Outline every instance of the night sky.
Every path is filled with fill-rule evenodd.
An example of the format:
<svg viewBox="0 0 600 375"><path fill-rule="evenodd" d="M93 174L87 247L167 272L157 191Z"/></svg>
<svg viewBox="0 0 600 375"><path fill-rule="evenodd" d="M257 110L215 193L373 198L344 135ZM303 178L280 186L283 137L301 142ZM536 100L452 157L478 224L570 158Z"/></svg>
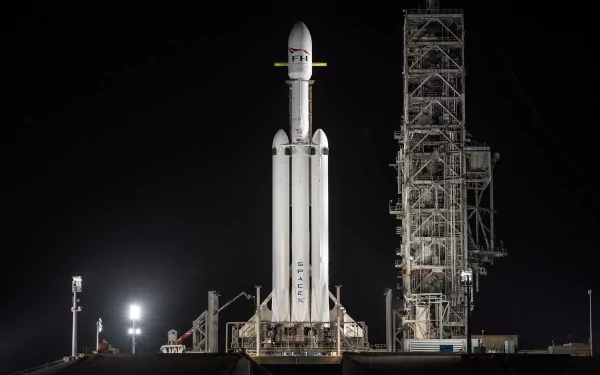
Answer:
<svg viewBox="0 0 600 375"><path fill-rule="evenodd" d="M392 133L399 128L402 111L402 9L419 3L399 2L382 16L358 17L325 16L209 17L185 8L146 15L124 8L108 13L84 12L75 16L66 9L36 7L18 17L16 80L16 130L17 228L16 249L6 248L6 265L10 295L4 296L0 369L10 371L69 356L71 341L71 276L83 276L79 322L79 347L94 346L96 319L103 318L105 338L116 348L131 350L126 336L128 305L134 301L142 306L144 333L137 352L155 353L173 327L182 335L206 308L208 290L219 291L222 304L242 291L254 293L253 285L263 285L263 297L271 287L271 141L278 128L288 129L287 69L273 67L273 61L285 61L288 34L296 21L304 21L312 34L315 61L328 61L328 68L314 68L314 129L323 128L330 142L330 285L342 284L342 301L353 318L368 323L371 343L384 343L384 289L396 286L395 252L399 239L394 230L398 223L388 212L388 201L396 198L396 172L391 166L398 148ZM502 155L495 171L497 236L509 250L509 257L490 268L475 299L472 330L492 334L520 334L520 347L537 348L570 341L588 341L588 289L598 287L598 224L594 213L600 206L596 187L598 130L596 60L591 58L594 30L553 10L541 18L491 4L488 9L466 9L467 77L466 97L467 129L476 140L489 144ZM254 306L243 298L221 313L220 345L224 345L224 322L250 319Z"/></svg>

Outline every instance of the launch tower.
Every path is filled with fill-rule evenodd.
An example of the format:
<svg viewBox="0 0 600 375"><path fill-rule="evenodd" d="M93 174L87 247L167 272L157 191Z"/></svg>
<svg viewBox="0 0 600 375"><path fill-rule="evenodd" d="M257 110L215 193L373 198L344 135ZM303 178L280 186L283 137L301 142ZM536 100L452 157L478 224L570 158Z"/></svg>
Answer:
<svg viewBox="0 0 600 375"><path fill-rule="evenodd" d="M404 35L404 62L403 66L404 108L401 129L394 132L394 138L400 143L394 166L397 170L398 200L390 202L389 212L401 221L395 232L401 237L395 266L399 271L397 288L403 299L402 307L394 311L394 349L398 346L402 334L405 351L410 342L426 339L450 339L467 334L469 312L473 309L473 288L478 291L479 276L486 274L485 265L507 255L503 247L499 247L494 234L494 203L492 170L500 155L492 155L489 147L470 140L465 125L464 18L461 9L439 9L434 1L430 1L427 9L405 10Z"/></svg>

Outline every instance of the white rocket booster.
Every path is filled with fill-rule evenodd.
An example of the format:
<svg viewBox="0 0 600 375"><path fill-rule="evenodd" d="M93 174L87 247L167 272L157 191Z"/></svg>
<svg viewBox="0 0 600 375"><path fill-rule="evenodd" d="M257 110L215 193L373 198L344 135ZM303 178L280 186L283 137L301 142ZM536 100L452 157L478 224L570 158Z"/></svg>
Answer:
<svg viewBox="0 0 600 375"><path fill-rule="evenodd" d="M290 135L289 140L283 130L277 131L272 145L273 163L273 266L272 322L329 322L328 259L328 155L329 151L327 138L322 130L317 130L311 140L310 129L309 97L310 81L312 73L312 41L309 31L303 23L299 22L293 27L288 40L288 73L292 96L291 101ZM291 202L291 227L289 222ZM290 262L290 243L291 245L291 265Z"/></svg>
<svg viewBox="0 0 600 375"><path fill-rule="evenodd" d="M329 246L328 205L328 159L329 149L327 137L320 128L314 134L312 141L315 150L311 156L311 227L311 321L322 322L329 322L330 315L329 306L329 290L328 285L329 267Z"/></svg>
<svg viewBox="0 0 600 375"><path fill-rule="evenodd" d="M273 278L272 303L272 321L290 321L290 293L289 289L290 273L290 242L289 181L289 157L286 151L287 144L289 143L288 138L284 131L280 129L274 137L272 148L273 152L272 173L272 245Z"/></svg>

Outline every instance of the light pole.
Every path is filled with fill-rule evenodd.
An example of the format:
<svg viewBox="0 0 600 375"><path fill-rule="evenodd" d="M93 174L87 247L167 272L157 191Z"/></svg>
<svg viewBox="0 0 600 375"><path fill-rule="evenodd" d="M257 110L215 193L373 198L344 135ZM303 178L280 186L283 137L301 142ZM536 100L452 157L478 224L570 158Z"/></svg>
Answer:
<svg viewBox="0 0 600 375"><path fill-rule="evenodd" d="M140 308L140 307L136 305L131 305L130 308L130 313L131 327L128 332L132 337L132 354L135 354L135 348L136 342L135 340L136 336L140 334L141 332L140 328L136 327L141 315Z"/></svg>
<svg viewBox="0 0 600 375"><path fill-rule="evenodd" d="M98 351L99 347L99 334L102 330L102 320L100 317L99 319L96 323L96 351Z"/></svg>
<svg viewBox="0 0 600 375"><path fill-rule="evenodd" d="M483 346L484 336L484 331L482 328L481 332L481 336L480 345L478 346L483 347L484 345Z"/></svg>
<svg viewBox="0 0 600 375"><path fill-rule="evenodd" d="M588 290L589 300L589 338L590 356L593 356L593 349L592 330L592 289Z"/></svg>
<svg viewBox="0 0 600 375"><path fill-rule="evenodd" d="M77 293L80 293L82 290L82 280L81 276L72 276L72 291L73 295L72 300L72 306L71 310L73 314L72 339L72 354L71 352L72 357L76 357L77 353L77 312L81 312L81 306L78 306L79 300L77 297Z"/></svg>
<svg viewBox="0 0 600 375"><path fill-rule="evenodd" d="M472 271L467 268L461 272L461 277L463 284L466 289L466 299L465 303L466 307L466 331L467 343L466 341L467 347L467 352L469 355L472 354L472 347L470 325L471 299L472 277Z"/></svg>
<svg viewBox="0 0 600 375"><path fill-rule="evenodd" d="M342 286L343 285L336 285L336 291L337 307L336 305L337 313L337 323L336 327L337 335L336 341L337 349L337 357L341 356L341 320L341 297L340 290Z"/></svg>
<svg viewBox="0 0 600 375"><path fill-rule="evenodd" d="M386 304L385 306L386 318L386 346L389 353L393 351L394 330L392 327L392 290L386 287L384 295L386 296L385 300Z"/></svg>

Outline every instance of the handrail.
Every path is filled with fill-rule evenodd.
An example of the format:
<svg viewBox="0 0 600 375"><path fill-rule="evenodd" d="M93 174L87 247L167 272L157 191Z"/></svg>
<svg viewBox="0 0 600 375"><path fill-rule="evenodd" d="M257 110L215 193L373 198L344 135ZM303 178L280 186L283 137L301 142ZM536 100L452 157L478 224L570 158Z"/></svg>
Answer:
<svg viewBox="0 0 600 375"><path fill-rule="evenodd" d="M433 15L440 14L462 14L463 10L461 9L456 8L452 9L406 9L405 12L407 14L429 14Z"/></svg>
<svg viewBox="0 0 600 375"><path fill-rule="evenodd" d="M503 254L507 253L507 249L502 246L501 247L497 247L497 246L492 248L487 246L471 246L473 245L469 246L469 251L478 251L482 252L499 253Z"/></svg>

